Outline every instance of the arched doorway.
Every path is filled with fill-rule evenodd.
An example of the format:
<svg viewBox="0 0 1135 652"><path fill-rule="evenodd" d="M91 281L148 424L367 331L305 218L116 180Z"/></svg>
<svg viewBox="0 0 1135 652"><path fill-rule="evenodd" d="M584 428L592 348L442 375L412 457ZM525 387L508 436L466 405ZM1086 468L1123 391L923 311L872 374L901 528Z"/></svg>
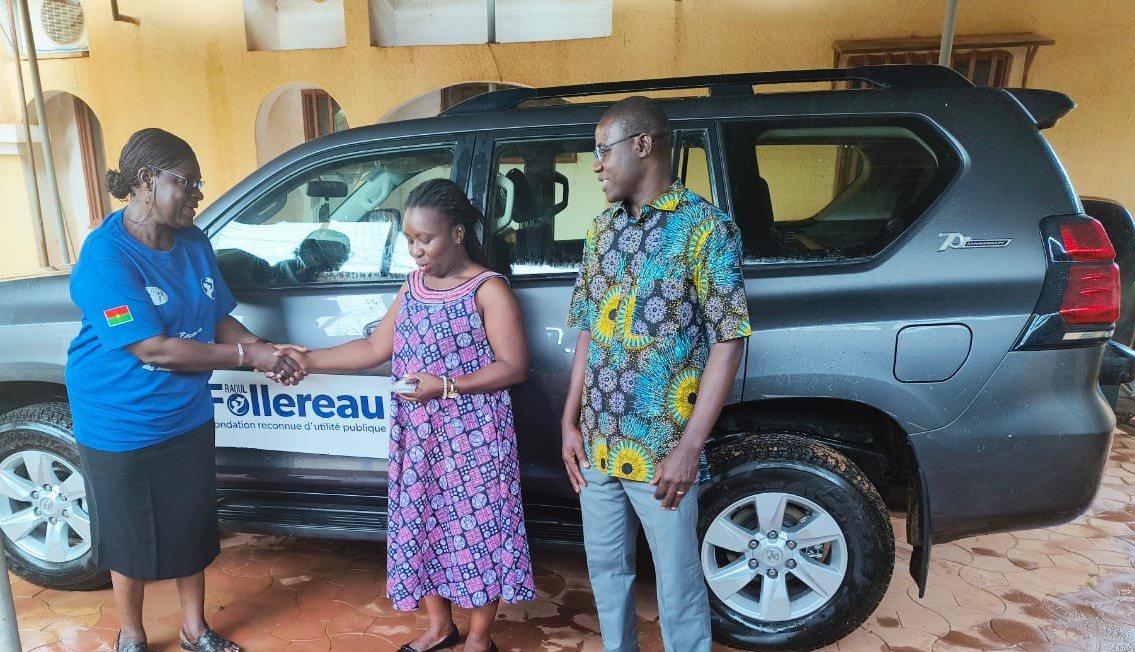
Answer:
<svg viewBox="0 0 1135 652"><path fill-rule="evenodd" d="M104 185L107 167L102 130L99 120L86 102L71 93L59 91L49 91L44 94L47 125L51 140L55 172L64 219L67 245L73 262L87 233L100 224L105 216L114 208ZM53 199L46 181L42 143L37 140L34 157L39 184L40 202L44 209L45 235L50 265L63 262L56 259L59 249L51 215ZM28 112L33 124L38 125L34 105L29 105Z"/></svg>
<svg viewBox="0 0 1135 652"><path fill-rule="evenodd" d="M347 117L335 99L328 93L314 84L300 83L291 83L273 90L261 103L256 122L257 163L262 165L291 148L312 139L348 128Z"/></svg>

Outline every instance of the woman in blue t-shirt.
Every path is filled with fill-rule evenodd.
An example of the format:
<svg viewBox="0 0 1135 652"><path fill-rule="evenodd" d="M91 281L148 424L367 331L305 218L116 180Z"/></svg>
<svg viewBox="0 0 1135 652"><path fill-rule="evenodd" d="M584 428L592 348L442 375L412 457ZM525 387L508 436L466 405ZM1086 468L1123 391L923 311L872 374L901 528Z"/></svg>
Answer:
<svg viewBox="0 0 1135 652"><path fill-rule="evenodd" d="M296 371L292 362L229 315L236 304L220 274L209 240L193 223L203 186L196 156L185 141L161 129L145 129L133 134L121 152L119 170L107 172L108 192L129 204L109 216L85 241L71 279L71 297L82 312L81 330L69 348L66 375L75 433L85 477L94 565L110 570L121 626L115 649L124 652L145 652L146 638L141 616L145 581L175 578L182 606L181 648L203 652L236 652L241 648L211 631L204 618L204 569L219 553L215 482L213 406L207 385L211 370L247 366L286 375Z"/></svg>

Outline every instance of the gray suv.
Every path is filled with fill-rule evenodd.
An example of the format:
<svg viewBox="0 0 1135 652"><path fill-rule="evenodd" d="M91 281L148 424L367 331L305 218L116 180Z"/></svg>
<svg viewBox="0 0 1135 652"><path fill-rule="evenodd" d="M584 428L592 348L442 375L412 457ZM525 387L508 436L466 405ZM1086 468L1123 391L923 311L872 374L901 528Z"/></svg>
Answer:
<svg viewBox="0 0 1135 652"><path fill-rule="evenodd" d="M605 206L590 169L594 127L612 93L700 90L661 101L674 127L673 175L736 218L744 240L744 268L753 332L728 403L706 448L713 477L700 496L699 540L717 641L744 649L805 650L831 643L853 631L878 606L892 575L896 547L887 507L904 511L913 554L909 569L924 591L932 545L986 532L1045 526L1070 520L1088 505L1097 489L1115 421L1098 383L1105 348L1113 352L1111 385L1131 368L1123 349L1108 344L1118 318L1120 281L1109 238L1076 196L1041 132L1074 107L1066 96L1050 91L976 88L949 69L932 66L873 66L500 91L469 99L435 118L363 127L308 142L267 164L212 203L196 220L214 244L223 273L239 300L238 319L273 340L323 348L368 334L382 318L412 265L401 230L401 208L408 191L427 178L456 180L486 215L478 233L494 266L508 275L522 307L531 351L530 380L514 390L529 535L543 544L579 545L580 511L560 461L559 421L577 334L563 324L587 226ZM388 367L367 374L314 377L297 388L277 387L247 369L214 375L220 517L230 530L378 540L385 535ZM104 585L107 576L90 566L87 520L67 401L62 365L79 320L63 274L0 283L0 526L13 570L41 585L79 590ZM820 91L774 92L781 83L819 82Z"/></svg>

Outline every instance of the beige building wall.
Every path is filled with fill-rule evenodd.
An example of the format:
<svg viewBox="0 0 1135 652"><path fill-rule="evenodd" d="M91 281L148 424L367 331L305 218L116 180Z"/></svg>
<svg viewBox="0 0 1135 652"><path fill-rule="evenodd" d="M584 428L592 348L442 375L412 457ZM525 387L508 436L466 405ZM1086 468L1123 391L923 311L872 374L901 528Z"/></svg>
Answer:
<svg viewBox="0 0 1135 652"><path fill-rule="evenodd" d="M4 198L0 210L0 278L35 272L39 265L38 243L33 230L30 205L31 195L24 181L25 175L22 152L24 148L16 144L16 140L22 140L22 133L18 138L16 128L0 126L0 198Z"/></svg>
<svg viewBox="0 0 1135 652"><path fill-rule="evenodd" d="M119 149L133 130L148 126L164 127L186 138L196 149L207 183L207 202L257 167L257 119L266 98L288 83L316 83L338 100L353 127L373 122L411 100L457 82L493 80L535 86L640 78L831 66L835 40L939 35L946 0L614 0L612 36L592 39L482 45L372 47L368 0L344 0L346 47L283 51L249 51L242 2L235 0L119 0L121 12L139 18L141 25L113 21L101 1L87 0L89 57L41 61L45 91L68 91L86 101L102 124L109 166L115 167ZM1135 208L1135 129L1130 128L1135 97L1135 40L1135 2L1108 0L987 0L961 3L957 34L1031 31L1055 39L1056 45L1041 48L1030 73L1029 87L1066 91L1080 106L1046 135L1063 161L1078 192L1115 198ZM10 61L0 59L0 125L19 122ZM11 235L31 231L15 213L6 210L1 222L0 259L14 258L10 251L31 246ZM11 185L11 164L7 165L3 183Z"/></svg>

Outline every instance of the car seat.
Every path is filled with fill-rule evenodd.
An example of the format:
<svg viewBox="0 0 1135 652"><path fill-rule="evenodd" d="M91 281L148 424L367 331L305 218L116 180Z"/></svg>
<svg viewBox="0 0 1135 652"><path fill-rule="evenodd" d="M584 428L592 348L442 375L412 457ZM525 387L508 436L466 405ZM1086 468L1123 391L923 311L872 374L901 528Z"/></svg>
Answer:
<svg viewBox="0 0 1135 652"><path fill-rule="evenodd" d="M273 266L273 280L278 284L312 283L319 280L321 274L338 270L350 256L350 242L348 236L336 230L321 228L312 232L302 240L296 249L294 258L280 262Z"/></svg>

